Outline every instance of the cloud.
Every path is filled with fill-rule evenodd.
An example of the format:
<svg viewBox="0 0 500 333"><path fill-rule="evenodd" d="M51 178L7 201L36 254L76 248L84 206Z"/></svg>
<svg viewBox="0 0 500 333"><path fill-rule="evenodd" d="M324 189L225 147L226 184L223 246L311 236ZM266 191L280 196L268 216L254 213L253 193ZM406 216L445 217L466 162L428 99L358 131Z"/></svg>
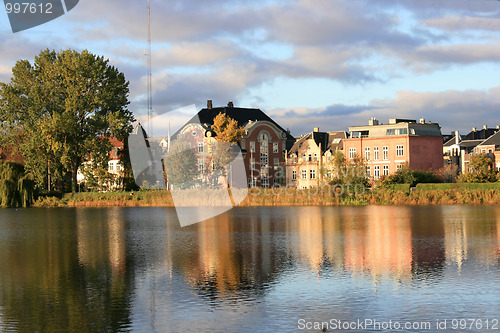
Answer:
<svg viewBox="0 0 500 333"><path fill-rule="evenodd" d="M462 30L472 30L495 31L500 31L500 21L499 17L482 17L452 16L446 15L446 16L428 19L423 21L423 23L425 26L437 28L446 31L450 32L454 32Z"/></svg>

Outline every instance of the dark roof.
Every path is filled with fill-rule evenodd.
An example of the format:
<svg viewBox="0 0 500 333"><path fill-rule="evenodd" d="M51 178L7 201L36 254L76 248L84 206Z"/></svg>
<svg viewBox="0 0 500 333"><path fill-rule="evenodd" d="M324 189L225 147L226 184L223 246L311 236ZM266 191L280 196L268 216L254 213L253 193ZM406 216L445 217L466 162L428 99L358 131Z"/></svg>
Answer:
<svg viewBox="0 0 500 333"><path fill-rule="evenodd" d="M262 110L253 108L224 107L216 107L214 108L203 108L192 118L185 124L194 123L213 125L214 118L221 112L225 114L229 117L237 121L239 126L244 126L251 121L267 121L273 124L286 133L287 136L286 141L294 142L295 138L289 134L286 130L263 112ZM178 132L173 135L176 136Z"/></svg>
<svg viewBox="0 0 500 333"><path fill-rule="evenodd" d="M465 136L465 139L468 140L476 140L480 139L484 140L488 138L494 134L498 130L491 128L486 129L482 128L484 129L473 131L472 131Z"/></svg>
<svg viewBox="0 0 500 333"><path fill-rule="evenodd" d="M496 145L494 146L500 145L500 131L497 131L497 132L482 142L480 145Z"/></svg>
<svg viewBox="0 0 500 333"><path fill-rule="evenodd" d="M346 139L348 134L344 131L340 131L338 132L311 132L298 139L293 146L289 151L289 153L296 153L301 147L303 143L307 140L313 139L318 147L321 143L321 153L324 154L328 150L335 150L338 146L338 148L342 148L342 142L335 142L335 139Z"/></svg>
<svg viewBox="0 0 500 333"><path fill-rule="evenodd" d="M444 145L443 145L444 147L448 147L454 144L455 144L455 137L457 136L452 136L449 140L445 141ZM460 135L459 142L460 143L463 139L464 141L464 136Z"/></svg>

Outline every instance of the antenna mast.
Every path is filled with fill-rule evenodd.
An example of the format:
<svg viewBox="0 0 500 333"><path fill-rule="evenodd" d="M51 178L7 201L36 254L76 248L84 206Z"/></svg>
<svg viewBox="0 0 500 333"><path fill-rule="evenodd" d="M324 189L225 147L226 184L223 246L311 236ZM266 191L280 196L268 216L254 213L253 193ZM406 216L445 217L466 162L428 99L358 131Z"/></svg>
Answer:
<svg viewBox="0 0 500 333"><path fill-rule="evenodd" d="M148 110L148 133L149 137L153 137L153 133L152 120L153 116L152 93L152 72L151 66L152 68L151 59L151 44L150 9L150 1L148 0L147 5L148 15L147 24L148 22L147 33L147 39L148 37L147 46L147 71L148 69L147 78L147 88Z"/></svg>

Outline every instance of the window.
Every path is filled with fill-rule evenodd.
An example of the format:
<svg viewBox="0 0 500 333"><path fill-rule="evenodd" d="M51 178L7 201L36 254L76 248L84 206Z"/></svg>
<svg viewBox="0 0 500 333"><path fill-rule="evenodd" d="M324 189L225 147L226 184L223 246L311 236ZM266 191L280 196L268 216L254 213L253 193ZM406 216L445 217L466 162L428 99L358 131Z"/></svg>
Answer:
<svg viewBox="0 0 500 333"><path fill-rule="evenodd" d="M487 150L483 149L482 148L481 153L485 154L483 153L486 153L486 151Z"/></svg>
<svg viewBox="0 0 500 333"><path fill-rule="evenodd" d="M384 146L383 149L383 160L388 160L388 146Z"/></svg>
<svg viewBox="0 0 500 333"><path fill-rule="evenodd" d="M352 159L356 158L356 148L349 148L349 158Z"/></svg>
<svg viewBox="0 0 500 333"><path fill-rule="evenodd" d="M493 151L490 147L490 149L488 149L488 153L491 153L489 154L493 153Z"/></svg>
<svg viewBox="0 0 500 333"><path fill-rule="evenodd" d="M260 156L260 165L263 167L268 165L268 158L267 153L261 153Z"/></svg>
<svg viewBox="0 0 500 333"><path fill-rule="evenodd" d="M294 170L292 172L292 180L296 180L297 178L297 172L298 171Z"/></svg>
<svg viewBox="0 0 500 333"><path fill-rule="evenodd" d="M396 148L396 156L404 156L404 149L403 145L397 145Z"/></svg>
<svg viewBox="0 0 500 333"><path fill-rule="evenodd" d="M265 141L267 145L267 141L269 140L269 137L267 133L261 133L260 138L261 142L264 142Z"/></svg>
<svg viewBox="0 0 500 333"><path fill-rule="evenodd" d="M198 153L203 153L204 151L204 146L203 142L199 142L198 145Z"/></svg>
<svg viewBox="0 0 500 333"><path fill-rule="evenodd" d="M262 153L266 153L267 155L268 151L268 145L266 141L265 143L261 143L260 148L260 152Z"/></svg>
<svg viewBox="0 0 500 333"><path fill-rule="evenodd" d="M377 179L380 177L380 166L376 165L375 167L374 165L374 178Z"/></svg>
<svg viewBox="0 0 500 333"><path fill-rule="evenodd" d="M368 161L370 160L370 149L371 148L367 147L365 149L365 160Z"/></svg>
<svg viewBox="0 0 500 333"><path fill-rule="evenodd" d="M379 147L374 147L373 151L374 155L374 160L379 160Z"/></svg>
<svg viewBox="0 0 500 333"><path fill-rule="evenodd" d="M397 164L396 167L397 171L398 170L402 169L403 165L401 164ZM447 160L450 161L452 160Z"/></svg>
<svg viewBox="0 0 500 333"><path fill-rule="evenodd" d="M255 143L256 142L252 141L250 143L250 152L254 153L255 151Z"/></svg>
<svg viewBox="0 0 500 333"><path fill-rule="evenodd" d="M306 159L306 154L303 154L302 157L302 159L305 163Z"/></svg>
<svg viewBox="0 0 500 333"><path fill-rule="evenodd" d="M116 165L116 170L119 170L117 171L121 170L121 165L119 164Z"/></svg>
<svg viewBox="0 0 500 333"><path fill-rule="evenodd" d="M279 146L278 142L273 142L273 153L278 153L279 151L279 147L277 146Z"/></svg>
<svg viewBox="0 0 500 333"><path fill-rule="evenodd" d="M312 161L312 155L310 152L308 155L308 161Z"/></svg>
<svg viewBox="0 0 500 333"><path fill-rule="evenodd" d="M316 171L315 169L311 169L310 172L310 179L316 179Z"/></svg>
<svg viewBox="0 0 500 333"><path fill-rule="evenodd" d="M371 176L371 170L370 166L366 166L366 174L367 176Z"/></svg>
<svg viewBox="0 0 500 333"><path fill-rule="evenodd" d="M384 165L383 168L383 174L384 176L389 175L389 167L388 165Z"/></svg>
<svg viewBox="0 0 500 333"><path fill-rule="evenodd" d="M192 131L191 135L192 133L192 136L196 136L197 134L197 132L196 131Z"/></svg>
<svg viewBox="0 0 500 333"><path fill-rule="evenodd" d="M332 178L332 175L331 170L327 170L327 178L330 178L328 179Z"/></svg>
<svg viewBox="0 0 500 333"><path fill-rule="evenodd" d="M407 128L398 128L394 129L387 129L386 134L387 135L407 135L408 131L407 132Z"/></svg>
<svg viewBox="0 0 500 333"><path fill-rule="evenodd" d="M250 177L249 180L249 186L252 187L256 187L256 178L254 177Z"/></svg>
<svg viewBox="0 0 500 333"><path fill-rule="evenodd" d="M113 171L114 169L114 165L111 161L111 163L109 163L109 168L108 166L109 171Z"/></svg>
<svg viewBox="0 0 500 333"><path fill-rule="evenodd" d="M318 154L316 153L314 153L314 161L317 161L318 159Z"/></svg>
<svg viewBox="0 0 500 333"><path fill-rule="evenodd" d="M329 153L327 156L327 162L330 162L331 160L331 156Z"/></svg>
<svg viewBox="0 0 500 333"><path fill-rule="evenodd" d="M307 170L301 170L301 178L303 179L307 179Z"/></svg>
<svg viewBox="0 0 500 333"><path fill-rule="evenodd" d="M274 166L278 166L279 164L279 158L274 158L273 160L273 164Z"/></svg>
<svg viewBox="0 0 500 333"><path fill-rule="evenodd" d="M297 161L297 159L295 155L292 157L292 162L294 165Z"/></svg>
<svg viewBox="0 0 500 333"><path fill-rule="evenodd" d="M269 188L269 177L268 179L267 175L262 175L261 182L261 187L265 188Z"/></svg>

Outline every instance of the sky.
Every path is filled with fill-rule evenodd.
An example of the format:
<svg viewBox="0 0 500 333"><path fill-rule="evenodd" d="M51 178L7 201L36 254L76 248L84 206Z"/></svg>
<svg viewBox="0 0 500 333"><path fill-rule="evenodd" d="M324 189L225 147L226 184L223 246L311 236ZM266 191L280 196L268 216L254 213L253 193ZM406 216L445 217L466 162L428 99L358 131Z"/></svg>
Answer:
<svg viewBox="0 0 500 333"><path fill-rule="evenodd" d="M500 126L500 1L496 0L264 0L172 0L168 1L150 0L151 14L153 110L160 115L177 108L194 104L200 110L210 98L215 106L224 106L231 100L235 106L260 108L296 136L312 131L313 127L320 127L321 131L347 130L349 126L368 124L370 118L375 117L385 124L389 118L424 119L441 124L443 135L455 130L466 133L475 128ZM0 9L0 82L9 82L14 63L22 58L31 61L42 50L85 49L105 57L130 80L130 110L144 119L147 109L147 0L80 0L77 6L65 15L43 25L13 34L5 10Z"/></svg>

